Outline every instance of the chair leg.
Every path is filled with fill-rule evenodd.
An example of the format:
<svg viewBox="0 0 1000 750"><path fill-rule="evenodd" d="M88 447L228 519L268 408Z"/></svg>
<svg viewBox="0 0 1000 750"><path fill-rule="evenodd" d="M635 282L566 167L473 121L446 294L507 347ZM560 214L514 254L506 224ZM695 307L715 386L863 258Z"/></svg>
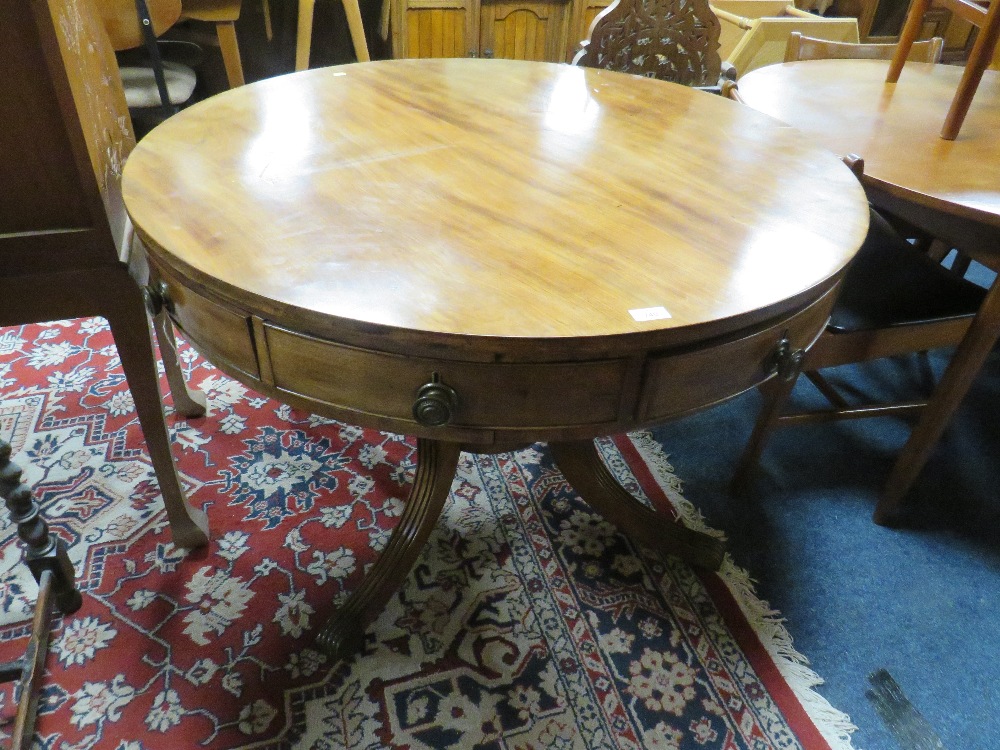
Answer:
<svg viewBox="0 0 1000 750"><path fill-rule="evenodd" d="M366 62L370 60L363 24L358 0L343 0L343 4L354 49L358 62Z"/></svg>
<svg viewBox="0 0 1000 750"><path fill-rule="evenodd" d="M958 346L931 398L922 412L920 420L897 458L882 495L874 512L874 521L881 525L894 525L905 498L965 395L1000 337L1000 281L995 281L966 334Z"/></svg>
<svg viewBox="0 0 1000 750"><path fill-rule="evenodd" d="M308 70L310 53L315 0L298 0L298 18L295 63L295 71Z"/></svg>
<svg viewBox="0 0 1000 750"><path fill-rule="evenodd" d="M379 22L379 33L382 40L387 42L389 39L391 12L391 4L390 0L382 0Z"/></svg>
<svg viewBox="0 0 1000 750"><path fill-rule="evenodd" d="M957 137L973 99L984 72L990 63L1000 34L1000 3L992 2L968 59L960 82L941 131L941 137L946 140L953 140Z"/></svg>
<svg viewBox="0 0 1000 750"><path fill-rule="evenodd" d="M234 21L216 23L217 34L230 88L234 88L244 85L245 81L235 29Z"/></svg>
<svg viewBox="0 0 1000 750"><path fill-rule="evenodd" d="M940 263L946 258L951 251L950 245L942 240L938 239L933 239L925 251L927 256L934 261Z"/></svg>
<svg viewBox="0 0 1000 750"><path fill-rule="evenodd" d="M151 329L141 291L126 269L122 266L120 279L110 285L115 291L105 301L104 315L109 322L135 406L164 501L174 543L182 547L194 547L206 544L208 540L208 526L206 513L190 506L185 496L171 454L169 434L164 416Z"/></svg>
<svg viewBox="0 0 1000 750"><path fill-rule="evenodd" d="M957 250L957 254L951 266L951 271L957 275L963 277L966 275L971 264L971 257L960 250Z"/></svg>
<svg viewBox="0 0 1000 750"><path fill-rule="evenodd" d="M174 330L169 317L165 311L160 311L153 319L158 343L168 383L173 399L175 411L188 418L201 418L207 413L207 399L202 391L188 387L179 360Z"/></svg>
<svg viewBox="0 0 1000 750"><path fill-rule="evenodd" d="M764 402L744 451L739 460L730 483L730 492L738 495L748 489L753 473L756 468L764 446L776 427L783 408L794 387L799 373L795 372L789 377L775 377L758 387L764 398Z"/></svg>
<svg viewBox="0 0 1000 750"><path fill-rule="evenodd" d="M269 0L262 0L262 9L264 17L264 22L266 38L269 42L273 40L273 28Z"/></svg>
<svg viewBox="0 0 1000 750"><path fill-rule="evenodd" d="M910 52L912 45L919 35L923 22L923 18L930 6L930 0L913 0L908 13L895 51L886 76L886 82L893 83L898 81L900 74Z"/></svg>

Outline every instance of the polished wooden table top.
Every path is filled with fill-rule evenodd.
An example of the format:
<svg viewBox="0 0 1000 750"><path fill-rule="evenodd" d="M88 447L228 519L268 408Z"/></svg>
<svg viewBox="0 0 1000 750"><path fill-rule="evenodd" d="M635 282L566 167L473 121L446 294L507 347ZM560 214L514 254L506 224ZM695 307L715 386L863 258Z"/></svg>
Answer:
<svg viewBox="0 0 1000 750"><path fill-rule="evenodd" d="M173 117L140 143L125 167L125 201L140 233L150 246L217 291L320 335L399 330L424 333L426 341L490 357L540 339L552 355L575 356L592 348L593 338L624 335L623 348L650 334L669 344L760 319L838 273L857 249L868 227L862 192L852 174L835 156L746 107L689 88L603 71L561 65L492 60L407 60L343 66L267 80L218 95ZM630 311L664 307L670 318L636 320Z"/></svg>
<svg viewBox="0 0 1000 750"><path fill-rule="evenodd" d="M907 63L897 84L885 84L888 61L858 60L821 60L769 66L752 71L739 80L740 95L751 107L788 123L841 155L854 153L864 157L866 180L905 199L1000 227L1000 71L986 71L958 139L949 142L938 136L964 68L956 66Z"/></svg>

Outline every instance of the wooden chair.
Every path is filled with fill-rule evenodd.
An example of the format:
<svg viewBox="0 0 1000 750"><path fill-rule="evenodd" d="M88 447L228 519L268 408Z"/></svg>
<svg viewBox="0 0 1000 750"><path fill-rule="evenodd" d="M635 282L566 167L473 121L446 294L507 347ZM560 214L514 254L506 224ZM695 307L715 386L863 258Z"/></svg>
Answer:
<svg viewBox="0 0 1000 750"><path fill-rule="evenodd" d="M25 547L25 562L38 583L38 591L30 636L23 658L0 665L0 683L15 681L20 682L20 696L12 729L10 749L15 750L28 750L32 745L38 701L48 651L50 624L55 608L65 616L77 611L82 604L82 597L75 585L75 575L63 540L50 532L29 487L21 482L21 469L10 461L12 446L0 438L0 496L5 500L12 520L17 526L18 534Z"/></svg>
<svg viewBox="0 0 1000 750"><path fill-rule="evenodd" d="M869 234L847 273L827 327L810 349L802 353L800 369L762 385L765 402L735 473L733 488L744 487L770 433L779 426L889 415L913 416L926 405L925 399L902 403L853 406L818 372L824 368L925 351L958 343L964 336L986 293L982 288L948 271L901 237L884 218L873 210ZM798 413L781 412L801 371L831 404L830 409ZM860 178L864 163L856 157L849 157L849 163Z"/></svg>
<svg viewBox="0 0 1000 750"><path fill-rule="evenodd" d="M96 7L115 53L138 51L132 63L119 59L119 70L129 111L134 115L150 120L149 128L173 114L192 98L197 81L195 72L190 66L177 61L165 59L158 38L172 27L180 18L181 8L180 0L96 0Z"/></svg>
<svg viewBox="0 0 1000 750"><path fill-rule="evenodd" d="M298 19L295 64L295 70L300 71L308 69L310 56L315 0L298 0ZM342 0L354 51L358 62L366 62L370 60L359 4L358 0Z"/></svg>
<svg viewBox="0 0 1000 750"><path fill-rule="evenodd" d="M979 29L978 33L965 66L964 72L940 132L941 138L952 141L957 137L973 99L984 72L991 62L1000 34L1000 0L993 0L986 6L972 0L913 0L907 15L896 52L892 59L886 78L889 83L897 82L905 62L909 59L909 52L921 30L924 16L932 6L943 7Z"/></svg>
<svg viewBox="0 0 1000 750"><path fill-rule="evenodd" d="M220 49L230 88L234 88L244 84L245 80L235 28L235 23L239 18L243 0L183 0L180 19L210 23L215 25L217 42ZM268 40L272 36L268 2L264 0L265 22Z"/></svg>
<svg viewBox="0 0 1000 750"><path fill-rule="evenodd" d="M207 543L207 516L187 503L172 459L146 302L140 256L131 254L132 231L122 200L119 176L135 141L114 54L92 0L36 0L11 4L4 12L5 43L0 61L0 202L0 326L101 315L109 322L164 500L174 542L187 548ZM164 344L164 359L177 410L183 413L203 411L202 405L186 390L175 356L169 354L171 339Z"/></svg>
<svg viewBox="0 0 1000 750"><path fill-rule="evenodd" d="M581 48L573 60L573 64L643 75L696 87L709 88L718 92L723 79L735 79L735 71L723 63L719 54L721 25L706 0L616 0L594 19L587 39L580 43Z"/></svg>
<svg viewBox="0 0 1000 750"><path fill-rule="evenodd" d="M804 36L799 32L791 32L787 43L784 62L825 59L862 59L891 60L896 50L897 44L867 43L850 43L833 41ZM945 43L942 37L934 37L928 40L916 42L912 45L907 59L916 62L939 63Z"/></svg>

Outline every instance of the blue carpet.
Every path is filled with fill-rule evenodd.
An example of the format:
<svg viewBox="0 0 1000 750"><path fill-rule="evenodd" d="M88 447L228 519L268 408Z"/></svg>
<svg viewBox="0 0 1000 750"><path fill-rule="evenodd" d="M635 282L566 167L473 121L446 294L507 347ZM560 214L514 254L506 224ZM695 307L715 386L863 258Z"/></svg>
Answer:
<svg viewBox="0 0 1000 750"><path fill-rule="evenodd" d="M904 526L893 530L874 525L870 517L894 460L910 432L906 423L894 417L784 428L766 446L752 489L742 497L728 495L727 483L756 416L761 397L754 391L714 409L662 426L655 431L684 483L684 495L704 513L710 525L726 531L732 557L758 581L758 593L783 614L796 645L826 683L817 690L859 726L852 739L857 750L898 750L902 747L866 697L870 674L884 667L949 750L994 750L1000 746L1000 680L998 676L1000 590L1000 428L1000 355L994 352L909 496ZM926 388L928 371L941 375L951 351L938 351L925 360L916 356L827 371L841 381L875 395L915 396ZM793 395L801 404L816 398L814 388L803 378Z"/></svg>

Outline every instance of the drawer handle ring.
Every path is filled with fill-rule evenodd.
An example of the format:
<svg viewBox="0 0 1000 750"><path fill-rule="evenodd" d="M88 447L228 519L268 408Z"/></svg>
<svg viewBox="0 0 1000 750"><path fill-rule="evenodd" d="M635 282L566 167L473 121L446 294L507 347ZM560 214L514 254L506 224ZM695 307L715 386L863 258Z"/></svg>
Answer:
<svg viewBox="0 0 1000 750"><path fill-rule="evenodd" d="M778 347L773 356L770 373L777 374L780 379L787 382L794 379L800 372L805 353L804 349L800 348L792 350L790 341L786 333L778 343Z"/></svg>
<svg viewBox="0 0 1000 750"><path fill-rule="evenodd" d="M418 389L412 411L414 419L420 424L427 427L438 427L448 424L451 420L458 403L457 393L450 387L440 381L439 375L435 371L430 382L426 383Z"/></svg>
<svg viewBox="0 0 1000 750"><path fill-rule="evenodd" d="M164 309L169 313L173 313L173 304L169 297L167 283L160 281L142 287L142 292L146 307L151 316L155 317Z"/></svg>

